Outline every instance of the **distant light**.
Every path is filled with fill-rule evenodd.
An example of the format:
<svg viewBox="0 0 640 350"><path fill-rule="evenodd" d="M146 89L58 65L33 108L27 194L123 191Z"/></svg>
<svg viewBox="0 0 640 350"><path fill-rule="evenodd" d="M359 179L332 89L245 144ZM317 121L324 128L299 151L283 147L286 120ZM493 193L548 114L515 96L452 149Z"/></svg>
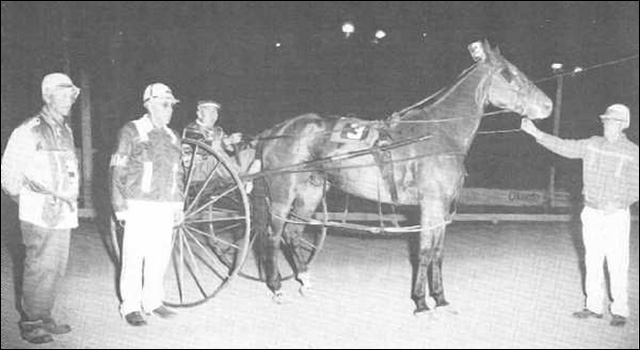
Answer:
<svg viewBox="0 0 640 350"><path fill-rule="evenodd" d="M427 37L427 33L425 32L423 32L422 35L423 38L426 38Z"/></svg>
<svg viewBox="0 0 640 350"><path fill-rule="evenodd" d="M551 68L553 69L551 70L557 71L562 69L563 68L563 64L561 63L552 63Z"/></svg>
<svg viewBox="0 0 640 350"><path fill-rule="evenodd" d="M345 22L342 26L342 31L345 35L346 38L349 38L355 31L355 26L350 22Z"/></svg>
<svg viewBox="0 0 640 350"><path fill-rule="evenodd" d="M275 45L276 48L278 48L282 46L283 45L279 42L276 42Z"/></svg>
<svg viewBox="0 0 640 350"><path fill-rule="evenodd" d="M386 37L387 35L385 31L381 30L377 30L375 34L376 39L380 40Z"/></svg>

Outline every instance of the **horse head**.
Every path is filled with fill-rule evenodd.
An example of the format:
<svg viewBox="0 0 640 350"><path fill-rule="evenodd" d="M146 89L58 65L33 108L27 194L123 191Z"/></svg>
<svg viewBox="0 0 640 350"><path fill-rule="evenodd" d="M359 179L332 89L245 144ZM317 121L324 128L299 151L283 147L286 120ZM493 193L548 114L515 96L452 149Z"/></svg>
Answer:
<svg viewBox="0 0 640 350"><path fill-rule="evenodd" d="M520 70L501 55L499 49L492 49L487 41L482 42L478 41L470 44L468 48L472 57L476 61L479 68L485 68L489 72L484 85L483 103L488 103L496 107L514 112L532 119L543 119L548 117L551 113L553 106L551 99L523 74Z"/></svg>

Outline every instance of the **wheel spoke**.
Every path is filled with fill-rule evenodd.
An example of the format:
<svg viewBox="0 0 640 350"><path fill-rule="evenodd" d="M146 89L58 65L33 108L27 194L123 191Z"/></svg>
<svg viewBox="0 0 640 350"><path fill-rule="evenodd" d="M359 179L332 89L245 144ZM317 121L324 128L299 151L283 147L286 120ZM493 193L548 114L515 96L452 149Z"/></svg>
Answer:
<svg viewBox="0 0 640 350"><path fill-rule="evenodd" d="M196 143L194 146L188 171L184 189L183 194L183 198L188 198L188 190L190 186L192 178L194 167L195 169L195 160L197 156L198 146Z"/></svg>
<svg viewBox="0 0 640 350"><path fill-rule="evenodd" d="M208 219L192 220L185 221L185 222L190 224L201 223L209 223L222 222L231 221L244 220L247 218L244 216L240 216L236 217L225 217Z"/></svg>
<svg viewBox="0 0 640 350"><path fill-rule="evenodd" d="M180 238L187 250L188 255L191 257L192 263L193 268L189 269L191 275L196 285L200 291L203 296L206 297L206 293L200 282L200 278L201 274L194 255L189 244L186 239L186 234L180 236ZM188 267L187 261L184 261L185 265Z"/></svg>
<svg viewBox="0 0 640 350"><path fill-rule="evenodd" d="M203 205L196 210L186 215L185 219L186 219L200 212L205 209L209 206L216 202L221 198L232 192L237 189L238 189L238 185L234 185L219 195L213 196L212 196L211 200L208 201Z"/></svg>
<svg viewBox="0 0 640 350"><path fill-rule="evenodd" d="M206 179L202 185L198 192L185 211L185 212L189 212L198 201L200 197L208 185L209 183L213 178L217 169L221 163L218 161L214 167L210 172Z"/></svg>
<svg viewBox="0 0 640 350"><path fill-rule="evenodd" d="M204 252L213 262L217 258L221 258L216 255L215 257L211 255L211 254L208 249L204 246L202 244L191 232L189 232L189 236ZM209 264L200 257L201 261L219 278L222 280L226 279L227 277L222 274L215 269L215 267L210 264ZM190 231L190 229L187 230ZM225 264L224 261L223 264Z"/></svg>
<svg viewBox="0 0 640 350"><path fill-rule="evenodd" d="M207 237L207 238L212 239L223 244L234 248L238 250L241 250L241 248L234 244L226 241L217 237L215 234L211 234L211 235L196 228L192 226L188 226L190 231L194 232Z"/></svg>

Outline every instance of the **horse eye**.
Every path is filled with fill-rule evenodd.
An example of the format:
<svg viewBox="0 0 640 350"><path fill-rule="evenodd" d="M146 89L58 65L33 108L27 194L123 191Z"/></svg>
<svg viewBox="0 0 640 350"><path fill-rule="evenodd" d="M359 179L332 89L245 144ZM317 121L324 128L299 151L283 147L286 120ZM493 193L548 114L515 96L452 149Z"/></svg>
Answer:
<svg viewBox="0 0 640 350"><path fill-rule="evenodd" d="M514 75L508 67L506 67L501 70L500 69L500 73L505 80L509 83L511 83L514 78Z"/></svg>

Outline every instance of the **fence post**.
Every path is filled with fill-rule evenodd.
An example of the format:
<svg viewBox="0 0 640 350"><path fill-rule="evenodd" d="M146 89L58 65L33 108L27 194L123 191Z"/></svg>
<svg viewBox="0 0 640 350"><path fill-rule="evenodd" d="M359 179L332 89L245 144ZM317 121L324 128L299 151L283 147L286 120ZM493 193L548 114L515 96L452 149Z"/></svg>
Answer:
<svg viewBox="0 0 640 350"><path fill-rule="evenodd" d="M554 74L557 74L557 80L556 97L553 121L553 136L559 136L562 101L563 80L562 67L562 63L553 63L552 67ZM549 183L547 195L548 195L547 208L547 212L551 212L555 204L555 190L556 168L553 162L550 167Z"/></svg>
<svg viewBox="0 0 640 350"><path fill-rule="evenodd" d="M82 142L81 140L82 166L82 171L83 203L85 209L92 209L93 207L92 197L93 175L93 153L92 130L91 116L90 87L89 77L84 68L81 72L81 81L80 81L82 93L80 95Z"/></svg>

